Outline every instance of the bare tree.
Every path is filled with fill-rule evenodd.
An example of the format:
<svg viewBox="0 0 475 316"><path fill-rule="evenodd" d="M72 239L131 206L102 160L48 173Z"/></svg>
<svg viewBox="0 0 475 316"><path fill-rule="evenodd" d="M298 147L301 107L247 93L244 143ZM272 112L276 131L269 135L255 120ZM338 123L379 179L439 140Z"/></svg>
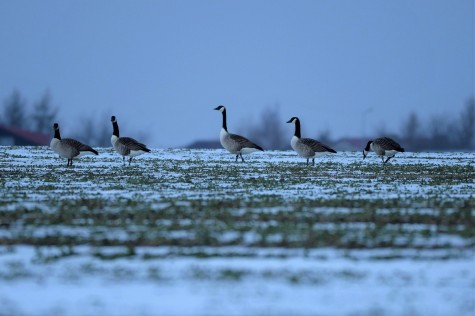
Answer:
<svg viewBox="0 0 475 316"><path fill-rule="evenodd" d="M438 150L445 150L453 148L453 144L451 144L449 134L450 130L448 120L444 115L433 115L430 119L428 127L429 129L429 135L428 148Z"/></svg>
<svg viewBox="0 0 475 316"><path fill-rule="evenodd" d="M331 146L333 142L331 138L331 133L329 129L324 129L318 134L316 140L317 140L326 145L327 145Z"/></svg>
<svg viewBox="0 0 475 316"><path fill-rule="evenodd" d="M4 123L11 126L23 128L27 126L26 103L18 90L14 90L10 96L4 101L3 118Z"/></svg>
<svg viewBox="0 0 475 316"><path fill-rule="evenodd" d="M286 148L285 144L284 131L284 121L280 115L280 107L277 105L266 107L262 113L258 124L250 129L249 138L261 146L265 149L282 149Z"/></svg>
<svg viewBox="0 0 475 316"><path fill-rule="evenodd" d="M99 122L95 121L92 117L85 117L80 120L81 124L80 131L80 133L74 136L92 146L105 147L111 146L110 140L112 133L112 128L111 124L107 124L109 120L103 120L102 117L104 116L99 116Z"/></svg>
<svg viewBox="0 0 475 316"><path fill-rule="evenodd" d="M422 135L420 134L421 126L420 120L415 112L411 112L408 117L406 121L403 122L402 129L402 138L407 145L405 145L413 150L419 149L421 145L420 143L421 141Z"/></svg>
<svg viewBox="0 0 475 316"><path fill-rule="evenodd" d="M458 135L461 148L469 149L473 149L475 146L474 139L475 141L475 99L473 96L467 103L461 113L460 118L458 125L459 130Z"/></svg>
<svg viewBox="0 0 475 316"><path fill-rule="evenodd" d="M50 92L46 91L41 99L34 105L33 110L31 117L33 124L35 130L39 132L49 132L52 124L53 124L56 118L58 110L57 108L51 105L51 97Z"/></svg>
<svg viewBox="0 0 475 316"><path fill-rule="evenodd" d="M101 147L107 147L111 146L111 142L112 128L111 126L106 126L109 124L101 124L101 128L98 128L98 132L95 137L95 145ZM146 137L140 137L141 141L146 141Z"/></svg>

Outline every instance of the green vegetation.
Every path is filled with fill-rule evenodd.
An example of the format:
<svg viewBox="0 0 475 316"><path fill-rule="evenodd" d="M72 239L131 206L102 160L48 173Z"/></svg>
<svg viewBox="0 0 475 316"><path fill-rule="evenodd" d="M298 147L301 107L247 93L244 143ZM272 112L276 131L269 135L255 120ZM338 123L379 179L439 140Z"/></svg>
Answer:
<svg viewBox="0 0 475 316"><path fill-rule="evenodd" d="M0 244L57 247L61 250L55 257L75 256L74 246L86 245L96 247L93 256L106 260L138 255L135 249L142 246L170 246L170 253L201 258L220 255L201 251L195 247L214 247L240 246L250 249L276 247L288 249L311 249L325 247L344 249L368 249L381 248L404 249L475 249L475 179L474 156L469 154L425 154L400 156L383 167L375 156L362 161L359 153L342 153L343 157L323 159L314 167L308 167L291 152L272 152L251 158L245 163L235 163L230 155L210 150L163 150L139 157L131 166L123 166L120 158L109 149L102 150L100 156L82 158L71 167L45 148L1 147L0 152L1 193L0 202ZM246 271L220 271L220 278L239 279ZM104 254L100 248L110 246L119 247L119 251ZM39 260L53 260L57 258L38 254ZM298 282L300 276L288 276ZM156 255L143 255L145 260Z"/></svg>

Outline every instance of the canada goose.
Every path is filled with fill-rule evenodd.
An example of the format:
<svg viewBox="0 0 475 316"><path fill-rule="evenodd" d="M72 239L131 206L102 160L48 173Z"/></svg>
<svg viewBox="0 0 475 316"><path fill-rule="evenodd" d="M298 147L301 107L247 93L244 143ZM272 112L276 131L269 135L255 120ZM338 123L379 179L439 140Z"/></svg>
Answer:
<svg viewBox="0 0 475 316"><path fill-rule="evenodd" d="M89 146L82 143L74 139L68 138L61 139L59 127L58 123L54 123L53 126L54 132L54 136L50 143L50 148L60 156L68 159L67 166L72 166L73 158L78 157L89 154L93 154L98 155L98 152Z"/></svg>
<svg viewBox="0 0 475 316"><path fill-rule="evenodd" d="M403 148L396 142L392 139L387 137L383 137L381 138L377 138L373 140L368 141L367 145L363 151L363 159L365 159L367 155L370 151L374 151L377 155L381 156L383 163L387 163L392 157L394 157L397 152L405 152L405 149ZM389 157L384 161L384 156Z"/></svg>
<svg viewBox="0 0 475 316"><path fill-rule="evenodd" d="M226 116L226 108L222 105L221 105L213 109L222 112L222 127L220 133L220 142L223 147L231 153L236 155L236 163L240 156L243 163L244 161L242 154L248 154L257 151L265 151L261 147L250 141L246 138L239 135L229 133L227 129Z"/></svg>
<svg viewBox="0 0 475 316"><path fill-rule="evenodd" d="M129 155L129 165L130 165L133 157L152 151L147 148L145 144L140 143L134 139L129 137L119 137L119 129L117 121L115 116L111 116L111 120L113 128L113 133L111 137L111 142L116 151L123 157L123 161L125 165L125 157Z"/></svg>
<svg viewBox="0 0 475 316"><path fill-rule="evenodd" d="M307 138L301 138L300 121L298 117L292 117L287 123L295 123L295 131L294 135L291 139L291 147L301 156L307 159L307 166L309 163L309 159L312 158L312 165L315 165L315 157L319 157L325 155L329 153L336 153L336 151L328 146L321 143L313 139Z"/></svg>

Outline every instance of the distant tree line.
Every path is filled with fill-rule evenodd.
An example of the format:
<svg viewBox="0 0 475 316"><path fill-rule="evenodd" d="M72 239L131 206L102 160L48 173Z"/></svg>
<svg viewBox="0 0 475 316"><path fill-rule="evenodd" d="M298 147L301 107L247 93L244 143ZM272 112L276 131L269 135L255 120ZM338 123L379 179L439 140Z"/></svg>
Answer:
<svg viewBox="0 0 475 316"><path fill-rule="evenodd" d="M466 103L461 110L452 117L440 114L434 114L424 121L414 112L411 112L403 122L399 133L388 133L382 130L376 136L387 136L394 137L408 151L426 151L475 150L475 98L471 97ZM0 123L33 131L52 134L52 124L57 121L59 107L53 105L51 95L48 90L36 101L29 106L25 99L18 90L14 90L3 102L3 109L0 113ZM246 123L247 129L239 132L266 149L282 150L290 148L289 141L295 127L283 124L286 120L280 114L280 107L276 105L265 107L257 121L250 124ZM67 136L76 138L93 146L110 146L111 126L95 120L102 120L102 118L83 117L79 121L82 126L76 128L76 134ZM328 145L332 145L336 142L331 137L329 130L323 130L317 136L308 135Z"/></svg>
<svg viewBox="0 0 475 316"><path fill-rule="evenodd" d="M458 114L454 117L438 114L434 114L429 117L427 121L423 121L415 112L411 112L403 122L400 133L392 133L381 130L374 137L387 136L397 139L408 151L433 151L468 150L475 150L475 98L471 97ZM267 149L290 149L289 140L294 130L293 126L286 129L284 123L285 119L281 117L279 106L267 106L261 114L260 119L246 130L242 131L243 135L247 136L253 141ZM336 142L331 137L330 130L323 130L314 136L310 135L308 136L316 139L324 143L332 146Z"/></svg>
<svg viewBox="0 0 475 316"><path fill-rule="evenodd" d="M434 114L426 121L422 121L414 111L408 115L402 125L400 136L400 141L408 151L420 151L435 150L439 151L460 150L475 150L475 100L472 96L466 103L459 113L454 117L438 114Z"/></svg>
<svg viewBox="0 0 475 316"><path fill-rule="evenodd" d="M246 121L246 126L249 126L242 134L265 149L281 150L288 149L287 142L288 144L288 136L283 119L280 114L280 108L277 104L273 106L268 106L262 111L258 121L250 124Z"/></svg>
<svg viewBox="0 0 475 316"><path fill-rule="evenodd" d="M39 99L30 105L18 90L14 90L3 102L3 108L0 112L0 124L37 132L49 134L53 134L52 124L56 122L62 124L58 120L59 107L53 104L51 95L49 91L45 91ZM78 139L92 146L110 146L111 125L105 124L96 124L95 120L91 117L80 118L81 128L76 128L75 134L65 136ZM101 126L100 130L96 126Z"/></svg>
<svg viewBox="0 0 475 316"><path fill-rule="evenodd" d="M33 102L31 109L29 109L26 101L18 90L14 90L5 100L3 104L3 111L1 111L0 119L0 123L11 126L38 132L46 133L51 131L52 122L55 120L58 112L58 108L52 105L50 92L46 91L37 101Z"/></svg>

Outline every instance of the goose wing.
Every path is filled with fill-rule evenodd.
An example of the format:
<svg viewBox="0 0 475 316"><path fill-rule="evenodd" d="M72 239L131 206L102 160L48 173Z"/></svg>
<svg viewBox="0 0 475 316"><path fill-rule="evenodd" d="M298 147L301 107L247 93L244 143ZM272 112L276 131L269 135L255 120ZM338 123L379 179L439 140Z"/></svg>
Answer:
<svg viewBox="0 0 475 316"><path fill-rule="evenodd" d="M375 142L385 150L394 150L402 152L406 151L397 143L397 142L392 139L388 137L383 137L375 140Z"/></svg>
<svg viewBox="0 0 475 316"><path fill-rule="evenodd" d="M139 142L132 138L128 137L120 137L118 140L119 143L123 146L129 150L141 150L146 152L150 152L150 149L147 148L145 144Z"/></svg>
<svg viewBox="0 0 475 316"><path fill-rule="evenodd" d="M313 139L307 138L300 138L301 142L307 146L308 146L311 148L316 152L329 152L336 153L336 151L328 146L320 142Z"/></svg>
<svg viewBox="0 0 475 316"><path fill-rule="evenodd" d="M229 134L231 139L238 144L240 148L254 148L259 150L264 151L263 148L256 144L252 142L246 138L242 136L234 134Z"/></svg>
<svg viewBox="0 0 475 316"><path fill-rule="evenodd" d="M80 152L87 151L94 153L96 155L98 155L98 152L91 147L78 141L74 139L69 138L65 138L61 140L61 144L62 143L69 146L70 147L75 151L77 151L75 153L77 156Z"/></svg>

